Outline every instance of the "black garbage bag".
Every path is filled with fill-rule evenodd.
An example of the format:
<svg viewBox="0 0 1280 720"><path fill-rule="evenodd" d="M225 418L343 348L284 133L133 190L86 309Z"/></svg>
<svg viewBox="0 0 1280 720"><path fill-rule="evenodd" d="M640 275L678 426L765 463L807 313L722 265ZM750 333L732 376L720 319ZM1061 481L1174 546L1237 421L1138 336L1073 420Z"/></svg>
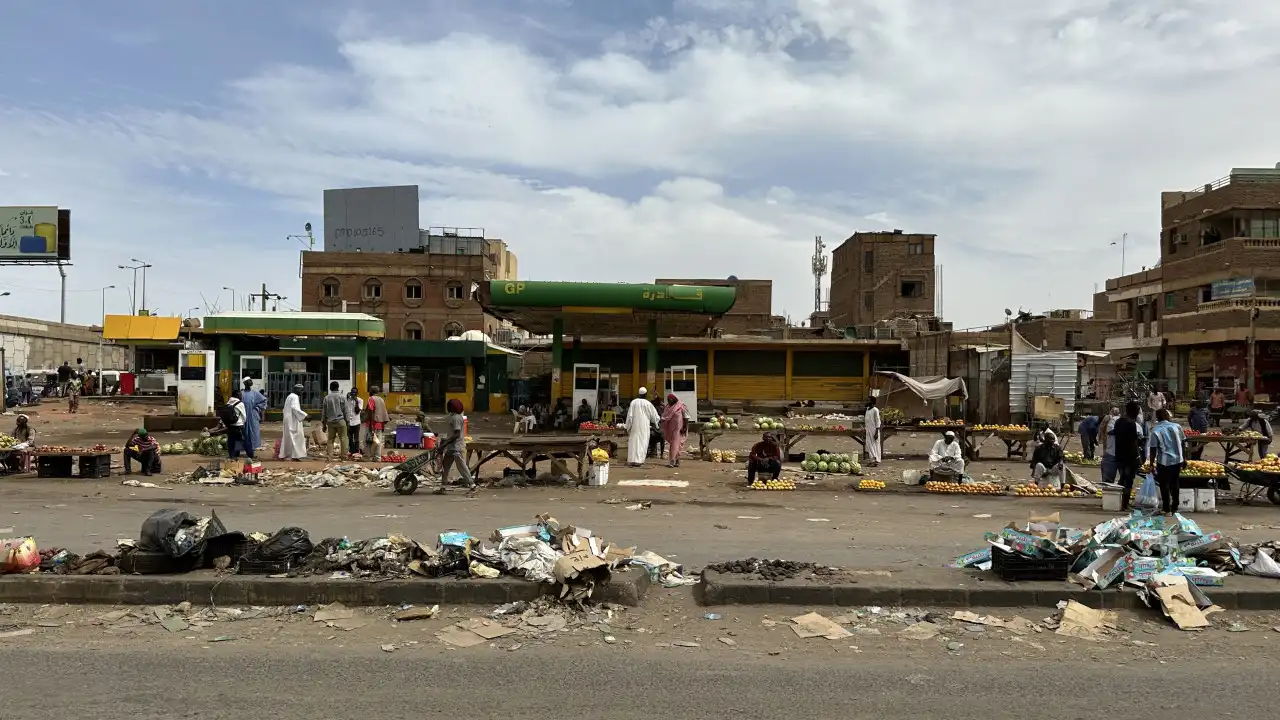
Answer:
<svg viewBox="0 0 1280 720"><path fill-rule="evenodd" d="M255 560L270 561L277 561L305 556L312 552L313 545L306 530L295 527L286 527L281 529L260 544L250 553L250 557Z"/></svg>
<svg viewBox="0 0 1280 720"><path fill-rule="evenodd" d="M195 555L203 552L206 538L216 537L227 534L227 530L215 513L211 512L210 517L205 519L194 516L187 512L174 509L162 509L154 513L144 521L140 534L139 549L165 553L171 557L178 558Z"/></svg>

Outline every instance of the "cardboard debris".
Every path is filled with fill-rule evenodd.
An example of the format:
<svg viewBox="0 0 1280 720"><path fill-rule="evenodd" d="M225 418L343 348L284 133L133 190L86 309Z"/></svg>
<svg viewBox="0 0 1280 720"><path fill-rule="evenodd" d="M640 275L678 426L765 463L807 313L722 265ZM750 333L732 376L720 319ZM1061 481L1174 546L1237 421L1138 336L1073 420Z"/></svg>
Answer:
<svg viewBox="0 0 1280 720"><path fill-rule="evenodd" d="M325 606L323 606L313 614L313 622L327 622L338 620L351 619L354 615L355 611L339 602L335 602Z"/></svg>
<svg viewBox="0 0 1280 720"><path fill-rule="evenodd" d="M457 627L474 633L487 640L491 640L516 632L515 628L508 628L493 621L482 618L472 618L455 624Z"/></svg>
<svg viewBox="0 0 1280 720"><path fill-rule="evenodd" d="M1084 639L1098 640L1105 631L1115 629L1118 621L1118 614L1114 611L1095 610L1074 600L1069 600L1064 609L1056 633L1062 635Z"/></svg>
<svg viewBox="0 0 1280 720"><path fill-rule="evenodd" d="M393 617L394 620L402 622L423 619L429 619L435 616L439 611L439 605L434 605L428 608L407 608L396 613Z"/></svg>
<svg viewBox="0 0 1280 720"><path fill-rule="evenodd" d="M953 614L952 619L961 622L972 624L1003 628L1007 625L1005 621L999 618L992 616L981 616L968 611L958 611Z"/></svg>
<svg viewBox="0 0 1280 720"><path fill-rule="evenodd" d="M443 642L450 645L461 648L467 648L485 643L487 640L474 632L468 630L464 630L455 626L450 626L435 633L436 637Z"/></svg>
<svg viewBox="0 0 1280 720"><path fill-rule="evenodd" d="M933 623L925 621L911 625L897 633L901 637L912 640L928 640L934 638L941 632L941 628Z"/></svg>
<svg viewBox="0 0 1280 720"><path fill-rule="evenodd" d="M1158 603L1163 614L1168 618L1181 630L1193 630L1210 626L1208 615L1222 610L1215 605L1180 573L1171 572L1158 575L1148 580L1140 596L1149 607Z"/></svg>
<svg viewBox="0 0 1280 720"><path fill-rule="evenodd" d="M817 637L823 637L829 640L837 640L853 636L850 632L828 618L815 612L792 618L794 632L802 639Z"/></svg>

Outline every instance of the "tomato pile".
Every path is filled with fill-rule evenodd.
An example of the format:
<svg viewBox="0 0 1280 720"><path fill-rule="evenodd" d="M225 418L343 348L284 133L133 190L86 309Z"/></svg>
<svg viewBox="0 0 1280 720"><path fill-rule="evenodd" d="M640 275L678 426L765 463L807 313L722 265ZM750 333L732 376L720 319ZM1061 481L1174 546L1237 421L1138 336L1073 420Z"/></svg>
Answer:
<svg viewBox="0 0 1280 720"><path fill-rule="evenodd" d="M381 455L380 462L392 463L396 463L396 464L405 462L409 458L402 454L389 454Z"/></svg>

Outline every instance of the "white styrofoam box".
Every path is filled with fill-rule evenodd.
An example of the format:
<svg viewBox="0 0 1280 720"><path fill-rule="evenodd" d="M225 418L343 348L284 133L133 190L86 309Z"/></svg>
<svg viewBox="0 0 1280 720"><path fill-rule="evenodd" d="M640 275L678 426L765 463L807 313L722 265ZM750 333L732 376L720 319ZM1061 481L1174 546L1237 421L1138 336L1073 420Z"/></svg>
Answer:
<svg viewBox="0 0 1280 720"><path fill-rule="evenodd" d="M1192 489L1179 489L1179 495L1178 510L1181 512L1195 512L1196 491Z"/></svg>
<svg viewBox="0 0 1280 720"><path fill-rule="evenodd" d="M609 468L609 464L596 464L591 466L588 475L587 485L592 487L605 486L608 482Z"/></svg>
<svg viewBox="0 0 1280 720"><path fill-rule="evenodd" d="M1106 512L1120 512L1122 508L1123 490L1104 489L1102 491L1102 509Z"/></svg>
<svg viewBox="0 0 1280 720"><path fill-rule="evenodd" d="M1194 491L1195 495L1195 512L1216 512L1216 490L1211 488L1209 489L1197 489Z"/></svg>
<svg viewBox="0 0 1280 720"><path fill-rule="evenodd" d="M861 462L860 457L860 452L854 452L850 453L850 460L852 464L857 464Z"/></svg>

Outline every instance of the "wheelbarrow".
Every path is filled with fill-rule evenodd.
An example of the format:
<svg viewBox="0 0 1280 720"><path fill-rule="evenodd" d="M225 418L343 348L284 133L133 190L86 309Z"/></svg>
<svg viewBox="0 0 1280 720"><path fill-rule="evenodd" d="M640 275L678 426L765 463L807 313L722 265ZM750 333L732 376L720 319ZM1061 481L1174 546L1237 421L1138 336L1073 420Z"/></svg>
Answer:
<svg viewBox="0 0 1280 720"><path fill-rule="evenodd" d="M425 470L427 474L439 475L441 471L440 457L433 447L392 467L396 472L392 487L397 494L404 495L411 495L416 491L419 485L418 473Z"/></svg>

